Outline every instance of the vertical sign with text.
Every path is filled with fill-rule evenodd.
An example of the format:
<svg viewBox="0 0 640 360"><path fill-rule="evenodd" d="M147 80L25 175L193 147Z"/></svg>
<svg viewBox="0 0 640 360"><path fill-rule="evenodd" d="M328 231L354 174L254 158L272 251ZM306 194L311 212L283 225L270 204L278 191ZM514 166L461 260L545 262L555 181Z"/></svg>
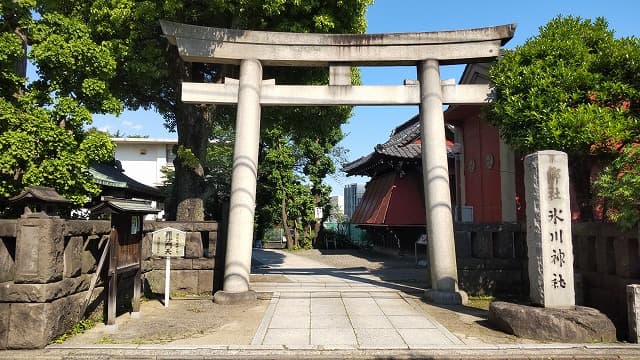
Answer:
<svg viewBox="0 0 640 360"><path fill-rule="evenodd" d="M525 158L525 177L527 209L527 237L529 260L530 292L531 300L536 304L548 307L571 307L575 305L574 279L573 272L573 256L571 230L571 216L569 190L568 159L565 153L557 151L541 151L530 155Z"/></svg>

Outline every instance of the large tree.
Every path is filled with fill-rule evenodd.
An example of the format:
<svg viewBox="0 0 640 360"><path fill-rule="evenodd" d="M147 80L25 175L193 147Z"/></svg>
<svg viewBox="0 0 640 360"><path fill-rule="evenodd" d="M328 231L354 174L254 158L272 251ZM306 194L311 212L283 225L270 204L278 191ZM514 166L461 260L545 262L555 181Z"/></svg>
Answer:
<svg viewBox="0 0 640 360"><path fill-rule="evenodd" d="M179 219L202 219L204 214L202 197L205 191L205 180L207 145L214 124L233 121L234 111L227 107L221 108L211 105L193 105L182 103L179 98L181 83L185 81L202 82L220 82L226 76L237 76L238 68L233 66L195 63L187 63L181 60L175 47L170 47L161 35L159 20L163 19L197 25L244 29L328 33L359 33L365 30L365 9L372 0L331 0L327 1L269 0L204 0L187 2L175 0L98 0L78 2L74 0L43 0L42 12L60 12L80 19L91 28L93 39L111 51L118 65L117 74L110 85L127 107L154 109L163 116L169 128L177 130L178 140L173 198L175 202L175 217ZM328 76L325 69L265 69L265 75L277 76L278 80L295 78L296 82L321 81ZM282 109L279 118L288 118L290 123L301 120L293 109ZM317 122L323 120L316 116L324 112L318 112L303 121Z"/></svg>
<svg viewBox="0 0 640 360"><path fill-rule="evenodd" d="M555 18L540 29L540 33L513 50L507 50L502 58L491 68L490 77L495 87L495 98L488 108L488 119L499 128L502 136L516 150L525 153L546 149L562 150L568 153L570 162L570 173L575 189L582 219L591 218L595 192L592 183L591 175L599 168L613 162L620 169L625 168L624 159L632 160L633 156L620 157L628 152L620 151L640 141L640 41L636 38L615 38L605 19L599 18L594 21L569 16ZM627 205L640 200L637 192L626 199ZM608 191L601 191L601 195L615 190L615 182L607 182ZM640 175L636 172L634 176L640 180Z"/></svg>
<svg viewBox="0 0 640 360"><path fill-rule="evenodd" d="M89 196L96 195L99 191L87 170L92 162L108 160L113 157L114 146L106 134L96 131L84 131L85 127L91 123L91 113L119 113L122 107L119 101L110 93L108 83L115 74L116 65L108 49L91 40L89 28L82 21L59 14L44 14L35 20L33 16L37 4L35 0L0 0L0 200L15 195L26 186L40 185L52 187L79 205L87 201ZM27 59L35 67L37 74L27 82Z"/></svg>

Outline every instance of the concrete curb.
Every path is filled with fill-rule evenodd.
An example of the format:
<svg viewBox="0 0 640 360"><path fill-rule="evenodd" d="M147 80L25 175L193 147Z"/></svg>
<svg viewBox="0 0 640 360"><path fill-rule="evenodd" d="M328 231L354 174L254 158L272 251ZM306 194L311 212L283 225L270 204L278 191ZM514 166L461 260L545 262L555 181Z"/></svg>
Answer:
<svg viewBox="0 0 640 360"><path fill-rule="evenodd" d="M439 346L423 346L419 348L402 350L394 349L358 349L346 347L303 346L291 347L276 345L243 345L191 346L133 345L67 346L63 345L52 345L42 350L9 350L0 352L0 359L27 359L31 360L42 359L60 360L65 359L165 359L169 358L216 359L226 358L235 359L297 359L301 358L310 359L344 358L359 359L384 358L414 359L419 358L463 359L512 359L523 358L568 359L640 359L640 345L616 344L511 344L507 345L497 344L475 346L461 345Z"/></svg>

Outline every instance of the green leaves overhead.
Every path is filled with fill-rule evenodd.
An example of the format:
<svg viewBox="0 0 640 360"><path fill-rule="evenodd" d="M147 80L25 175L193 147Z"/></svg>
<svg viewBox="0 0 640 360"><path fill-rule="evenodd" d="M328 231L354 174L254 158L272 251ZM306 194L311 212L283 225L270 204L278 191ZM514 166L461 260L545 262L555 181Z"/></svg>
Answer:
<svg viewBox="0 0 640 360"><path fill-rule="evenodd" d="M41 4L35 1L0 0L0 199L15 195L25 187L37 185L50 186L79 205L87 201L88 196L98 194L99 190L87 171L91 163L113 158L114 147L107 135L96 131L85 132L84 127L91 124L91 113L119 113L123 106L110 91L109 81L115 76L116 64L109 50L91 38L89 29L80 19L55 13L47 13L34 17ZM35 67L37 75L28 85L26 77L27 59Z"/></svg>
<svg viewBox="0 0 640 360"><path fill-rule="evenodd" d="M614 168L620 169L625 166L616 162L630 161L632 157L622 155L621 151L640 142L640 42L636 37L615 39L605 19L599 18L594 21L569 16L555 18L540 29L540 33L513 50L507 50L504 55L491 69L490 78L495 87L495 101L488 106L487 119L500 129L501 134L512 147L524 153L547 149L561 150L569 153L574 181L584 181L575 191L591 192L588 176L593 166L613 160ZM616 185L611 181L603 181L599 189L602 196L620 211L629 207L612 198ZM593 207L588 196L580 205ZM637 192L626 201L640 201Z"/></svg>
<svg viewBox="0 0 640 360"><path fill-rule="evenodd" d="M491 70L491 82L495 85L496 97L489 107L488 119L499 127L504 138L516 149L527 152L550 148L565 151L572 155L583 156L591 153L592 145L612 140L627 142L633 141L638 135L638 103L640 99L638 67L640 60L638 41L634 39L615 39L605 20L601 18L593 21L572 17L558 17L540 29L540 34L514 50L508 50Z"/></svg>

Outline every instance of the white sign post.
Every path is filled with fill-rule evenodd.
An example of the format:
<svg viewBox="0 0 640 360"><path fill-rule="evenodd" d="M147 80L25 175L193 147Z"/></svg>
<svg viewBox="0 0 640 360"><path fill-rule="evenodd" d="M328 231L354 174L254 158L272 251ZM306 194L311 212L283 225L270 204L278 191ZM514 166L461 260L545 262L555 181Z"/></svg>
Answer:
<svg viewBox="0 0 640 360"><path fill-rule="evenodd" d="M169 227L155 231L152 234L152 254L155 256L162 256L166 258L165 275L165 298L164 305L166 309L169 305L170 279L170 257L184 257L184 252L186 240L186 232Z"/></svg>

